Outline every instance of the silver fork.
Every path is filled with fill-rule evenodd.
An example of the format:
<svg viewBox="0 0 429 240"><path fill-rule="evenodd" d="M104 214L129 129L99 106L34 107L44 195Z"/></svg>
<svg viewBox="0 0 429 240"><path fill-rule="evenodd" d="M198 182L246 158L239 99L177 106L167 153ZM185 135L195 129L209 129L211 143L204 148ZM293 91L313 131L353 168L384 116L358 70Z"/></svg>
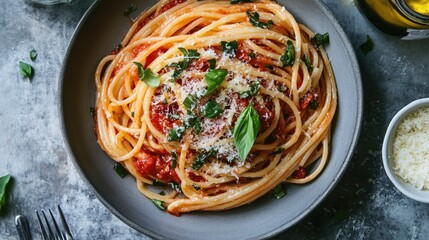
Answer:
<svg viewBox="0 0 429 240"><path fill-rule="evenodd" d="M63 227L63 230L60 230L59 226L53 215L51 210L50 209L48 210L51 218L51 222L53 223L53 228L52 226L49 222L44 211L45 210L41 210L41 215L36 209L35 213L36 212L37 217L40 227L42 233L43 239L48 240L73 240L73 238L68 225L66 221L63 213L59 205L58 206L58 210L60 217L61 223Z"/></svg>

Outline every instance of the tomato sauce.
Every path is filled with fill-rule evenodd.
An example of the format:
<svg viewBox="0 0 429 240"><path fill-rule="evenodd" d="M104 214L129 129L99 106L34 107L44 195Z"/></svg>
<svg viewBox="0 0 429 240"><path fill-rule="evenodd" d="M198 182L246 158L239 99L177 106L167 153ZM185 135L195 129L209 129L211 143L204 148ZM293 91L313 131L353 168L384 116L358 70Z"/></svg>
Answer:
<svg viewBox="0 0 429 240"><path fill-rule="evenodd" d="M172 166L172 159L171 155L161 154L157 154L146 151L143 150L141 156L134 164L137 171L144 177L153 176L160 180L164 182L172 182L180 183L180 179L177 174L174 170Z"/></svg>
<svg viewBox="0 0 429 240"><path fill-rule="evenodd" d="M159 13L162 13L176 6L177 5L182 3L186 1L187 0L170 0L170 1L163 5L160 10Z"/></svg>

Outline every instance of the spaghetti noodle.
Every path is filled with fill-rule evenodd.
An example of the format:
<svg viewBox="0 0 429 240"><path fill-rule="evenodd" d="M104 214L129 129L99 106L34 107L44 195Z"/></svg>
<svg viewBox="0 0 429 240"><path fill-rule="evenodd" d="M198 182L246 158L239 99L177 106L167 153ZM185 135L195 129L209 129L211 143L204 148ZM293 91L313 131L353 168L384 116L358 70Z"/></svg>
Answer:
<svg viewBox="0 0 429 240"><path fill-rule="evenodd" d="M315 40L316 34L303 25L297 23L292 15L282 6L270 0L232 1L162 0L141 14L135 21L121 43L121 48L113 52L101 61L96 71L97 98L95 120L99 145L110 157L124 166L136 179L138 189L158 206L174 214L199 210L216 211L237 207L257 199L284 182L300 184L313 180L322 170L327 162L331 123L336 109L336 87L332 70L323 46ZM174 189L166 194L150 186L158 183L170 184Z"/></svg>

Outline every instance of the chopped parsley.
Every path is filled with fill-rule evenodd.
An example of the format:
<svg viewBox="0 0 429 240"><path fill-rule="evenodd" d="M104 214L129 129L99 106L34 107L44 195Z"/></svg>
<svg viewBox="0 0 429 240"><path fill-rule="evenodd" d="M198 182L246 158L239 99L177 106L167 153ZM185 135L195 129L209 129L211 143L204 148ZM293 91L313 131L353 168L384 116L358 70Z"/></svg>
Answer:
<svg viewBox="0 0 429 240"><path fill-rule="evenodd" d="M282 147L280 147L276 149L273 153L273 155L277 155L282 153L285 149Z"/></svg>
<svg viewBox="0 0 429 240"><path fill-rule="evenodd" d="M216 150L212 149L207 153L199 153L195 158L192 165L193 170L195 170L195 171L199 169L205 164L207 159L216 155Z"/></svg>
<svg viewBox="0 0 429 240"><path fill-rule="evenodd" d="M319 34L321 33L316 33L314 37L313 36L312 40L316 46L317 47L324 46L328 44L329 42L329 33Z"/></svg>
<svg viewBox="0 0 429 240"><path fill-rule="evenodd" d="M369 53L369 52L373 50L374 46L373 40L371 39L369 35L367 35L367 39L366 42L365 42L359 46L360 49L365 55Z"/></svg>
<svg viewBox="0 0 429 240"><path fill-rule="evenodd" d="M209 70L211 70L215 69L216 65L216 59L212 58L214 59L210 59L208 60L209 64Z"/></svg>
<svg viewBox="0 0 429 240"><path fill-rule="evenodd" d="M196 134L199 135L201 131L201 122L199 118L192 112L187 111L189 112L188 113L185 117L184 120L184 124L185 128L192 128L194 129Z"/></svg>
<svg viewBox="0 0 429 240"><path fill-rule="evenodd" d="M167 138L168 142L177 141L181 139L183 134L185 130L185 127L181 126L178 126L171 129L170 130Z"/></svg>
<svg viewBox="0 0 429 240"><path fill-rule="evenodd" d="M128 171L119 163L115 163L113 167L114 170L119 177L124 178L128 173Z"/></svg>
<svg viewBox="0 0 429 240"><path fill-rule="evenodd" d="M193 60L198 60L200 56L200 52L199 54L198 51L194 49L187 49L180 47L181 48L177 48L183 53L184 57L184 59L183 60L176 63L173 63L167 66L171 67L175 67L175 69L172 76L173 81L177 79L178 79L182 72L188 68L190 64Z"/></svg>
<svg viewBox="0 0 429 240"><path fill-rule="evenodd" d="M171 156L172 162L172 168L175 169L177 164L177 162L178 160L176 151L173 150L171 153L172 157Z"/></svg>
<svg viewBox="0 0 429 240"><path fill-rule="evenodd" d="M285 67L293 65L293 64L295 60L295 51L293 43L291 40L288 40L287 43L287 47L284 54L282 55L280 59L282 63L282 66Z"/></svg>
<svg viewBox="0 0 429 240"><path fill-rule="evenodd" d="M170 185L171 188L177 192L181 193L182 191L180 185L177 183L172 181L167 184Z"/></svg>
<svg viewBox="0 0 429 240"><path fill-rule="evenodd" d="M260 16L258 12L254 12L253 14L249 11L246 12L246 13L249 18L250 23L254 26L257 27L265 29L268 29L275 23L271 20L270 20L267 22L261 22L260 20Z"/></svg>
<svg viewBox="0 0 429 240"><path fill-rule="evenodd" d="M252 59L255 59L256 57L256 55L254 51L253 50L249 53L249 57Z"/></svg>
<svg viewBox="0 0 429 240"><path fill-rule="evenodd" d="M306 55L305 54L302 58L302 60L306 66L309 72L311 72L313 69L313 67Z"/></svg>
<svg viewBox="0 0 429 240"><path fill-rule="evenodd" d="M160 200L154 199L152 199L152 203L158 208L161 210L165 210L165 207L163 206L164 202Z"/></svg>
<svg viewBox="0 0 429 240"><path fill-rule="evenodd" d="M309 105L310 109L315 110L318 108L318 104L319 105L317 100L313 100L311 101L310 101Z"/></svg>
<svg viewBox="0 0 429 240"><path fill-rule="evenodd" d="M238 42L235 40L230 42L225 41L221 41L221 49L224 54L231 57L235 57L238 47Z"/></svg>
<svg viewBox="0 0 429 240"><path fill-rule="evenodd" d="M272 191L271 189L270 195L275 198L278 199L282 198L283 197L287 194L286 190L283 185L284 184L281 184L277 185Z"/></svg>
<svg viewBox="0 0 429 240"><path fill-rule="evenodd" d="M197 185L198 184L193 183L192 186L193 186L195 190L199 190L202 188Z"/></svg>
<svg viewBox="0 0 429 240"><path fill-rule="evenodd" d="M255 96L259 93L260 89L260 83L257 81L256 81L251 84L250 85L250 90L245 91L240 93L240 98L246 98L251 96Z"/></svg>
<svg viewBox="0 0 429 240"><path fill-rule="evenodd" d="M188 94L183 103L185 107L187 110L188 111L193 111L197 105L198 104L197 99L194 94Z"/></svg>
<svg viewBox="0 0 429 240"><path fill-rule="evenodd" d="M212 100L209 100L202 108L201 110L203 115L206 117L213 119L217 117L224 112L223 111L223 110L217 102Z"/></svg>

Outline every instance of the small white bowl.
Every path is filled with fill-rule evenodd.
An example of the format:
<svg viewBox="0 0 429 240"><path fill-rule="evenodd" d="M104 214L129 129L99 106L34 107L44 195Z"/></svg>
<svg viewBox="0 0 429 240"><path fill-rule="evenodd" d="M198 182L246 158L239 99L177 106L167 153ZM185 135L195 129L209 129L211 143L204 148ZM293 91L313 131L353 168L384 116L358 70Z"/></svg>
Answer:
<svg viewBox="0 0 429 240"><path fill-rule="evenodd" d="M403 108L394 116L389 125L387 129L385 137L383 142L382 153L383 163L386 174L398 190L399 190L405 195L412 199L425 203L429 203L429 190L421 190L417 188L409 183L405 181L395 173L393 169L394 163L391 157L393 141L398 127L401 122L411 113L423 107L429 107L429 98L425 98L416 100L407 105Z"/></svg>

